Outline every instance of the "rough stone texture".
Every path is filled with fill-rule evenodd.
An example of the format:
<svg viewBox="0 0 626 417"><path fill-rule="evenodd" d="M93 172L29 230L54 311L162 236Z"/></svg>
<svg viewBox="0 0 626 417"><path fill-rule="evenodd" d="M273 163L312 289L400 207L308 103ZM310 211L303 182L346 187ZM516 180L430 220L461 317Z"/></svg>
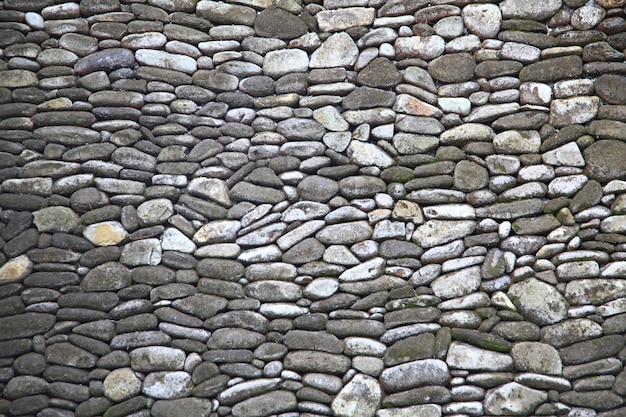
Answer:
<svg viewBox="0 0 626 417"><path fill-rule="evenodd" d="M352 0L297 1L285 0L83 0L79 2L5 0L0 9L0 416L148 417L185 416L283 417L332 415L365 417L536 415L617 417L624 415L626 303L626 151L625 0L506 0L502 1Z"/></svg>

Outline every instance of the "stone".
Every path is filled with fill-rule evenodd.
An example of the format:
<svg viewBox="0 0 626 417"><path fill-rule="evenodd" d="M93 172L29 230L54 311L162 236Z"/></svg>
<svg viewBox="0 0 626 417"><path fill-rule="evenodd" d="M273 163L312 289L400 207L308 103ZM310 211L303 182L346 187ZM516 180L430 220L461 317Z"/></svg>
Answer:
<svg viewBox="0 0 626 417"><path fill-rule="evenodd" d="M382 391L377 380L369 376L361 374L356 374L351 381L345 385L332 402L331 407L335 416L350 417L354 416L363 417L373 417L380 405L382 398Z"/></svg>
<svg viewBox="0 0 626 417"><path fill-rule="evenodd" d="M461 53L457 54L447 54L436 58L429 64L428 69L429 74L436 80L446 83L458 83L471 80L474 74L475 62L471 55L467 53Z"/></svg>
<svg viewBox="0 0 626 417"><path fill-rule="evenodd" d="M376 145L353 140L348 147L347 152L348 156L355 164L363 166L369 166L373 165L381 168L385 168L393 165L394 161L389 154Z"/></svg>
<svg viewBox="0 0 626 417"><path fill-rule="evenodd" d="M596 78L594 85L594 92L609 104L626 104L626 97L624 94L624 89L626 86L626 78L616 74L603 74Z"/></svg>
<svg viewBox="0 0 626 417"><path fill-rule="evenodd" d="M3 285L20 282L24 279L29 276L33 269L34 264L28 256L24 254L9 260L0 267L0 281Z"/></svg>
<svg viewBox="0 0 626 417"><path fill-rule="evenodd" d="M445 40L436 34L431 36L421 36L401 37L397 38L394 44L396 59L411 58L418 58L424 60L432 60L442 55L445 48Z"/></svg>
<svg viewBox="0 0 626 417"><path fill-rule="evenodd" d="M437 359L426 359L406 363L385 369L382 373L380 379L382 387L386 392L390 393L402 391L413 388L432 385L445 385L449 377L448 367L445 362Z"/></svg>
<svg viewBox="0 0 626 417"><path fill-rule="evenodd" d="M547 344L532 342L522 342L514 345L511 353L517 370L547 375L561 375L562 369L562 365L561 358L558 351L553 347Z"/></svg>
<svg viewBox="0 0 626 417"><path fill-rule="evenodd" d="M212 22L226 25L231 24L251 25L254 23L256 16L256 11L249 7L206 0L201 0L196 6L196 11L198 15Z"/></svg>
<svg viewBox="0 0 626 417"><path fill-rule="evenodd" d="M533 0L529 2L525 2L518 0L505 0L500 6L501 11L504 18L516 18L536 20L544 20L550 18L559 10L562 5L561 0L552 0L544 2Z"/></svg>
<svg viewBox="0 0 626 417"><path fill-rule="evenodd" d="M497 372L511 370L513 367L513 360L510 355L480 348L463 343L453 341L450 345L448 351L446 361L449 367L456 369Z"/></svg>
<svg viewBox="0 0 626 417"><path fill-rule="evenodd" d="M118 402L126 400L138 394L141 389L141 381L130 368L120 368L112 371L105 379L103 383L103 390L106 397L112 401Z"/></svg>
<svg viewBox="0 0 626 417"><path fill-rule="evenodd" d="M477 190L487 186L489 180L489 176L487 170L474 162L466 161L460 161L456 166L454 172L454 187L461 191L467 192Z"/></svg>
<svg viewBox="0 0 626 417"><path fill-rule="evenodd" d="M97 356L68 342L62 342L51 345L46 348L46 358L49 363L51 363L84 369L89 369L95 367Z"/></svg>
<svg viewBox="0 0 626 417"><path fill-rule="evenodd" d="M569 125L586 123L594 118L598 111L600 104L600 99L595 96L590 97L580 96L567 99L556 99L552 101L550 108L550 122L556 127L561 127Z"/></svg>
<svg viewBox="0 0 626 417"><path fill-rule="evenodd" d="M482 39L495 38L499 31L502 19L500 8L495 5L487 4L469 4L463 8L462 12L463 22L469 31L477 35Z"/></svg>
<svg viewBox="0 0 626 417"><path fill-rule="evenodd" d="M165 417L180 413L190 417L208 417L210 411L213 407L211 402L209 399L195 398L180 398L182 399L166 400L159 400L155 402L151 408L151 414L157 417Z"/></svg>
<svg viewBox="0 0 626 417"><path fill-rule="evenodd" d="M435 279L431 284L434 294L439 297L447 299L454 298L470 294L478 288L480 284L480 267L476 266L445 274Z"/></svg>
<svg viewBox="0 0 626 417"><path fill-rule="evenodd" d="M546 392L529 388L516 382L511 382L497 388L486 391L484 403L485 412L492 415L529 415L533 413L537 407L548 400L548 396Z"/></svg>
<svg viewBox="0 0 626 417"><path fill-rule="evenodd" d="M130 285L132 281L130 271L124 266L116 262L108 262L97 266L87 273L81 283L81 289L84 291L115 291L126 287Z"/></svg>
<svg viewBox="0 0 626 417"><path fill-rule="evenodd" d="M567 302L559 292L553 287L534 278L530 278L522 282L514 284L511 286L507 294L516 306L520 313L529 320L540 325L547 325L556 323L563 320L567 317Z"/></svg>
<svg viewBox="0 0 626 417"><path fill-rule="evenodd" d="M281 76L292 73L305 72L309 66L309 57L306 52L298 49L285 49L281 50L275 50L268 52L263 61L263 73L266 75L276 79Z"/></svg>
<svg viewBox="0 0 626 417"><path fill-rule="evenodd" d="M520 72L520 81L524 82L529 81L545 83L568 79L577 78L582 75L582 58L571 55L562 57L550 58L531 64L523 68Z"/></svg>
<svg viewBox="0 0 626 417"><path fill-rule="evenodd" d="M542 153L542 159L545 164L556 166L571 166L580 167L585 166L585 159L578 146L575 142L570 142L555 149Z"/></svg>
<svg viewBox="0 0 626 417"><path fill-rule="evenodd" d="M188 396L191 392L192 388L191 375L182 371L162 372L154 372L147 374L142 384L141 390L143 394L152 398L159 399L173 399Z"/></svg>
<svg viewBox="0 0 626 417"><path fill-rule="evenodd" d="M276 38L286 40L297 38L307 33L307 26L303 20L285 10L274 6L270 6L257 15L254 25L255 32L259 36L267 38Z"/></svg>
<svg viewBox="0 0 626 417"><path fill-rule="evenodd" d="M412 240L423 248L429 248L441 245L469 235L473 232L476 226L476 222L469 220L429 220L421 226L417 227L413 235Z"/></svg>
<svg viewBox="0 0 626 417"><path fill-rule="evenodd" d="M128 238L128 233L120 223L116 221L107 221L105 222L97 223L87 226L83 231L83 236L92 243L97 246L113 246L122 242Z"/></svg>
<svg viewBox="0 0 626 417"><path fill-rule="evenodd" d="M347 7L342 9L330 10L323 10L316 14L315 17L319 26L320 30L324 31L333 32L342 31L352 27L365 26L369 25L374 21L375 13L375 8L357 7Z"/></svg>
<svg viewBox="0 0 626 417"><path fill-rule="evenodd" d="M376 88L391 88L402 82L402 76L395 66L390 62L388 58L383 57L379 57L372 60L366 67L361 70L357 76L357 81L366 86Z"/></svg>
<svg viewBox="0 0 626 417"><path fill-rule="evenodd" d="M596 180L602 184L604 184L612 180L623 177L626 171L626 167L621 156L626 147L622 141L612 140L601 140L595 142L583 151L584 159L586 163L585 170L586 175L591 179Z"/></svg>
<svg viewBox="0 0 626 417"><path fill-rule="evenodd" d="M235 405L231 410L233 417L260 417L292 411L296 409L297 405L296 397L294 393L287 391L278 390L273 392L267 393L247 399Z"/></svg>
<svg viewBox="0 0 626 417"><path fill-rule="evenodd" d="M309 65L310 68L322 68L349 67L355 64L359 52L357 46L349 35L343 31L332 35L322 43L320 47L311 54Z"/></svg>

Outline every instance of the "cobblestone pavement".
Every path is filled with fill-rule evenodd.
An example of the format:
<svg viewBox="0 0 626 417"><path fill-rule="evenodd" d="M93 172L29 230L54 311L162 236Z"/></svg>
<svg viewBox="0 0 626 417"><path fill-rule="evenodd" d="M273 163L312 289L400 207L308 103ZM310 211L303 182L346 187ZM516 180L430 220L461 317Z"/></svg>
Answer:
<svg viewBox="0 0 626 417"><path fill-rule="evenodd" d="M626 0L234 0L230 1L188 0L3 0L0 11L0 416L54 417L226 417L370 417L513 416L626 417L625 327L626 323Z"/></svg>

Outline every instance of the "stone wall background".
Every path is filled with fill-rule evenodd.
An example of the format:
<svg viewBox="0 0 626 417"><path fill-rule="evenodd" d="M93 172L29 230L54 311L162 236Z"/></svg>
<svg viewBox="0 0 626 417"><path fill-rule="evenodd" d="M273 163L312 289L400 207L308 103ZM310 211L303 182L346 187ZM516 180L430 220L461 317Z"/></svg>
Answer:
<svg viewBox="0 0 626 417"><path fill-rule="evenodd" d="M280 417L325 415L369 417L519 415L624 416L626 301L626 63L624 0L387 1L375 0L199 0L87 0L63 3L52 0L5 0L0 6L0 365L0 415L143 417L189 416Z"/></svg>

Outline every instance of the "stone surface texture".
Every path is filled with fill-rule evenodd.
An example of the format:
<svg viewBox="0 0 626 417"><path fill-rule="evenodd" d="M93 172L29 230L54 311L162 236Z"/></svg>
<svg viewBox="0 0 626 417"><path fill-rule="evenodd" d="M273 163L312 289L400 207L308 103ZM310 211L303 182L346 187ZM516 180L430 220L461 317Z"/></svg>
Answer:
<svg viewBox="0 0 626 417"><path fill-rule="evenodd" d="M312 417L515 416L626 417L626 62L626 0L7 0L0 2L0 417Z"/></svg>

